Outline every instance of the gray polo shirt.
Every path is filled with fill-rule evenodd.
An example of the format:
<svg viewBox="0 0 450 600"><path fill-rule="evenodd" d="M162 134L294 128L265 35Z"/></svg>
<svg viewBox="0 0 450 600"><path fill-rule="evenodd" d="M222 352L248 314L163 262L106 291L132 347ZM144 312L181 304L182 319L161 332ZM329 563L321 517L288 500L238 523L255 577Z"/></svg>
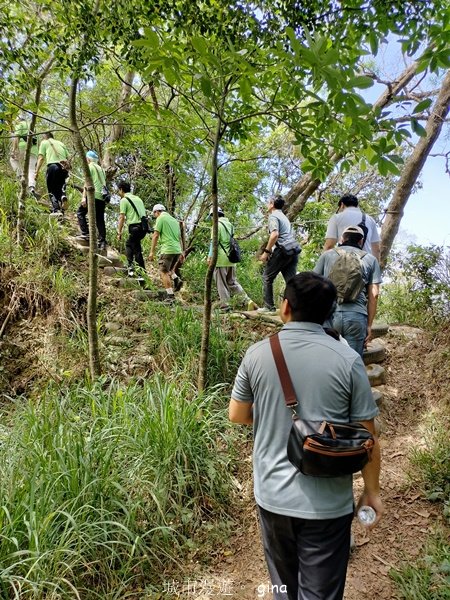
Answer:
<svg viewBox="0 0 450 600"><path fill-rule="evenodd" d="M290 221L282 211L276 208L269 216L268 222L268 226L269 234L276 230L278 233L278 238L277 243L281 245L285 243L294 241L294 237L292 231L292 227Z"/></svg>
<svg viewBox="0 0 450 600"><path fill-rule="evenodd" d="M231 397L238 401L253 403L254 433L253 465L254 469L254 490L256 502L266 510L279 514L308 519L322 519L335 518L349 514L353 511L352 475L328 479L304 476L288 461L286 447L292 421L291 412L286 406L269 342L267 338L249 347L237 373ZM364 365L359 355L349 347L328 336L320 325L307 322L290 322L285 325L279 334L282 349L299 403L297 410L300 417L313 420L325 419L338 422L370 420L378 414Z"/></svg>
<svg viewBox="0 0 450 600"><path fill-rule="evenodd" d="M381 272L379 264L375 257L369 253L362 256L365 251L351 246L341 246L340 248L345 251L357 253L361 256L362 278L366 286L373 284L380 284L382 281ZM315 272L328 278L332 266L340 256L334 248L323 253L319 258L313 270ZM355 302L338 304L336 308L336 312L354 312L367 315L367 302L366 289L364 288L358 297Z"/></svg>
<svg viewBox="0 0 450 600"><path fill-rule="evenodd" d="M352 207L350 206L341 212L334 214L329 221L325 237L328 238L333 238L340 242L343 232L347 227L357 225L362 221L362 211L357 207ZM372 251L371 244L375 242L380 242L380 237L375 220L370 216L366 214L366 225L368 229L367 237L363 249L371 254Z"/></svg>

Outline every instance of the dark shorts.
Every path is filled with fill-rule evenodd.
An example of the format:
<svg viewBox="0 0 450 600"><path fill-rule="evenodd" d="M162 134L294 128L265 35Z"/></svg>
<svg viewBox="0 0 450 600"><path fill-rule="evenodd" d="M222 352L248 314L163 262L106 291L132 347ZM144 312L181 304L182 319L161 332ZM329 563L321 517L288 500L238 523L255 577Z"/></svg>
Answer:
<svg viewBox="0 0 450 600"><path fill-rule="evenodd" d="M172 271L178 261L180 254L162 254L159 259L158 263L160 271L163 273L168 273Z"/></svg>

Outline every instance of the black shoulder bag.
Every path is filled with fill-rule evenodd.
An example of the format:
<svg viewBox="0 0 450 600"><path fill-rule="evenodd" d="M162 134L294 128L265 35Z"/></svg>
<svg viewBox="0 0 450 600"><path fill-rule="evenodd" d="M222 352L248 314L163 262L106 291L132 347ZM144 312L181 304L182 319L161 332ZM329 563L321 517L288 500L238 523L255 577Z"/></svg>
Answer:
<svg viewBox="0 0 450 600"><path fill-rule="evenodd" d="M374 442L372 434L360 423L332 423L325 420L321 421L313 421L301 419L296 413L295 408L298 404L296 396L281 347L278 334L270 336L270 343L285 399L286 406L293 411L293 422L288 439L287 450L288 460L304 475L326 478L338 477L358 472L370 461Z"/></svg>
<svg viewBox="0 0 450 600"><path fill-rule="evenodd" d="M150 228L148 218L145 214L139 218L141 219L140 224L144 234L146 234L150 232ZM136 207L131 199L127 196L125 196L134 210L135 212L138 217L140 216L138 211L137 211Z"/></svg>
<svg viewBox="0 0 450 600"><path fill-rule="evenodd" d="M241 250L239 245L237 241L235 240L233 232L230 233L225 225L222 222L222 225L230 237L230 249L228 255L223 245L222 245L219 240L219 244L227 256L227 257L230 262L235 264L241 262Z"/></svg>

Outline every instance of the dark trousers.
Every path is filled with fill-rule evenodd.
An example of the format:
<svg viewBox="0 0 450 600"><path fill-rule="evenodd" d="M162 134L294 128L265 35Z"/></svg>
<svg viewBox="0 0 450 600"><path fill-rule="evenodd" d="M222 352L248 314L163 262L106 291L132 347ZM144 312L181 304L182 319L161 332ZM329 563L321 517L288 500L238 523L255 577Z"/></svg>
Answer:
<svg viewBox="0 0 450 600"><path fill-rule="evenodd" d="M95 199L95 209L96 223L98 234L98 240L99 244L106 244L106 236L105 213L105 203L103 200ZM86 202L86 205L81 204L77 211L78 224L83 235L89 235L89 227L87 218L88 216L88 207Z"/></svg>
<svg viewBox="0 0 450 600"><path fill-rule="evenodd" d="M58 163L51 163L47 166L46 179L46 183L52 206L52 212L56 212L62 210L62 197L65 191L66 180L68 176L68 172Z"/></svg>
<svg viewBox="0 0 450 600"><path fill-rule="evenodd" d="M266 264L263 274L263 293L265 306L272 309L275 307L273 289L273 283L279 273L281 273L286 283L293 277L296 275L297 267L299 256L295 254L291 256L286 256L279 248L275 248L268 261Z"/></svg>
<svg viewBox="0 0 450 600"><path fill-rule="evenodd" d="M351 525L353 513L340 518L321 520L310 520L290 517L272 513L258 506L264 551L272 583L274 600L339 600L343 598L350 547Z"/></svg>
<svg viewBox="0 0 450 600"><path fill-rule="evenodd" d="M146 235L142 228L140 224L133 224L128 226L129 235L126 244L126 255L128 262L128 266L132 268L134 260L138 266L145 270L145 265L142 253L141 241Z"/></svg>

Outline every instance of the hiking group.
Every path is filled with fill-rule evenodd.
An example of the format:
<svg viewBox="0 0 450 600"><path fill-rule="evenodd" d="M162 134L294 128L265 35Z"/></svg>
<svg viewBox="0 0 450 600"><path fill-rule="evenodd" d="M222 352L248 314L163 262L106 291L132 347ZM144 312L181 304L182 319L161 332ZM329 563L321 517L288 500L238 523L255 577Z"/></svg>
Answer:
<svg viewBox="0 0 450 600"><path fill-rule="evenodd" d="M278 313L284 325L277 336L278 356L269 337L249 347L237 372L229 404L229 418L234 423L252 425L254 437L253 457L254 489L264 549L274 600L339 600L343 598L351 539L351 525L355 512L362 506L373 508L376 516L372 528L378 524L384 511L380 493L380 451L374 420L378 413L362 358L364 348L371 337L371 330L377 307L381 274L378 261L380 241L375 221L360 210L356 196L346 195L339 199L337 213L329 220L323 251L312 271L296 273L301 249L288 218L283 211L284 199L278 195L268 201L268 239L258 259L263 265L262 281L264 305L259 310L237 280L236 266L240 260L238 245L234 238L234 227L222 208L217 208L218 241L214 274L221 310L230 310L230 298L237 294L250 311L256 309L263 316ZM293 420L288 406L293 406L298 420L310 424L321 423L320 433L327 422L350 425L365 431L371 442L364 452L367 456L361 470L364 486L356 504L353 497L352 472L310 475L292 462L287 447ZM181 285L180 267L184 259L182 232L179 221L169 214L162 203L153 205L154 227L148 261L154 261L159 244L158 268L168 301L172 302ZM116 185L120 199L117 237L121 241L125 225L128 232L125 247L129 276L141 275L146 271L141 242L150 230L144 201L132 192L129 181L122 180ZM33 142L28 180L31 193L35 194L36 177L44 160L47 166L46 181L52 212L58 214L65 210L65 188L69 166L67 148L48 132L39 146ZM105 175L96 152L90 149L86 154L95 196L95 214L100 251L106 249L105 205L109 196ZM28 125L23 123L17 129L10 162L18 175L22 176L24 143L28 136ZM81 235L89 238L87 191L82 189L83 196L77 214ZM278 311L274 300L274 281L280 272L286 286ZM210 265L214 257L213 231L207 261Z"/></svg>

